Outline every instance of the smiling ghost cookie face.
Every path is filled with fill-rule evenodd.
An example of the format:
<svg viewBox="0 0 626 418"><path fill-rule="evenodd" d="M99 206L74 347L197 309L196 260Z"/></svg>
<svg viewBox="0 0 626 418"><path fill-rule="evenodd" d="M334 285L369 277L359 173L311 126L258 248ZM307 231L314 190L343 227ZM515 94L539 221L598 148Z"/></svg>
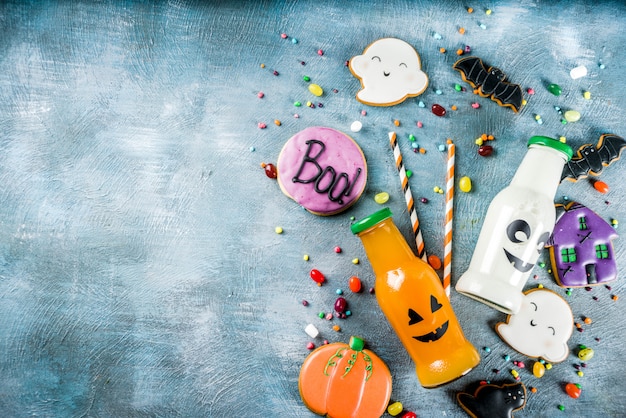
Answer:
<svg viewBox="0 0 626 418"><path fill-rule="evenodd" d="M373 106L390 106L401 103L408 98L417 96L424 92L428 85L428 77L421 69L421 62L418 54L414 48L406 42L395 38L384 38L378 40L366 47L362 55L354 56L349 63L351 73L360 80L362 89L356 95L357 100L365 104Z"/></svg>
<svg viewBox="0 0 626 418"><path fill-rule="evenodd" d="M351 137L339 131L324 127L311 127L301 131L289 139L282 150L277 161L278 183L284 193L310 212L319 215L333 215L344 211L358 200L365 188L367 177L367 164L361 149Z"/></svg>
<svg viewBox="0 0 626 418"><path fill-rule="evenodd" d="M567 343L572 333L574 323L572 311L569 304L560 296L549 289L533 289L526 292L519 313L507 316L507 322L496 324L496 331L503 340L517 351L530 357L543 358L548 361L556 363L564 361L569 353Z"/></svg>

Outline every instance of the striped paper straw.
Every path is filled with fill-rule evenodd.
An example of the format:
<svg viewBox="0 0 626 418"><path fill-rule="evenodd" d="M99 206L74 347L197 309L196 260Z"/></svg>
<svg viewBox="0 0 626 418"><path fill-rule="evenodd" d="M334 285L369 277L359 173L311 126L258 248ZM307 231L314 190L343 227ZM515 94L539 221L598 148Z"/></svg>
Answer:
<svg viewBox="0 0 626 418"><path fill-rule="evenodd" d="M444 253L444 260L443 287L448 297L450 297L451 273L452 249L453 210L454 186L455 151L455 146L450 139L448 140L448 153L446 177L445 213Z"/></svg>
<svg viewBox="0 0 626 418"><path fill-rule="evenodd" d="M411 190L409 186L408 179L404 165L401 152L397 142L397 137L395 132L389 132L390 145L393 151L395 160L396 167L398 171L407 207L409 213L417 249L417 255L425 261L427 261L427 256L417 215Z"/></svg>

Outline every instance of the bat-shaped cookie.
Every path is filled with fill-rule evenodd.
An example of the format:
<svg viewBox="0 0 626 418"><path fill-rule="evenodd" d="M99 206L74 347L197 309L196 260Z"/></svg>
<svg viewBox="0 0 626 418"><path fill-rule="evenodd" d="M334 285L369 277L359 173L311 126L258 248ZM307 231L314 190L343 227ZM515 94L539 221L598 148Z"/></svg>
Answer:
<svg viewBox="0 0 626 418"><path fill-rule="evenodd" d="M464 81L468 82L474 89L474 92L484 97L488 97L502 106L511 108L516 114L522 105L523 97L522 91L519 85L510 83L506 80L506 76L500 69L493 67L486 68L480 58L470 56L458 60L453 66L454 69L459 71Z"/></svg>
<svg viewBox="0 0 626 418"><path fill-rule="evenodd" d="M603 168L618 160L623 149L626 148L626 140L616 135L610 134L605 134L600 137L597 145L589 144L585 144L578 149L577 154L564 166L561 177L561 181L565 179L574 182L589 175L597 176L601 174Z"/></svg>

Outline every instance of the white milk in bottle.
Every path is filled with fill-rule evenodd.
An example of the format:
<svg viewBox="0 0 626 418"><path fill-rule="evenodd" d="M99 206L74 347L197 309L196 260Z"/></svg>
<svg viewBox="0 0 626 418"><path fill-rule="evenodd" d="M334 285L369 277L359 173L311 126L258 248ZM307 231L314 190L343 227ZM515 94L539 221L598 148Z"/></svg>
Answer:
<svg viewBox="0 0 626 418"><path fill-rule="evenodd" d="M572 149L567 145L550 137L534 136L528 142L528 150L509 186L498 193L490 204L468 269L460 278L454 289L461 293L478 300L498 310L508 314L514 314L519 311L523 296L522 290L540 254L554 227L555 221L555 212L554 199L564 165L573 155Z"/></svg>

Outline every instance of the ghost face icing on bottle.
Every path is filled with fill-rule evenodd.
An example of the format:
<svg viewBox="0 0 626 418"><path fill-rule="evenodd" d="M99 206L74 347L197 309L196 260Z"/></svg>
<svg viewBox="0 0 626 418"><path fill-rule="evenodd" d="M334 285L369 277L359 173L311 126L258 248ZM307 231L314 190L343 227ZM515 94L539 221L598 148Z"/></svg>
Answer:
<svg viewBox="0 0 626 418"><path fill-rule="evenodd" d="M564 299L552 291L545 289L534 289L527 292L523 299L521 308L517 314L508 316L507 321L496 325L496 331L504 341L517 351L530 357L541 357L550 362L560 362L566 359L569 352L567 344L573 329L573 315L570 307Z"/></svg>
<svg viewBox="0 0 626 418"><path fill-rule="evenodd" d="M400 103L408 98L420 95L428 85L428 77L421 69L420 59L414 48L404 41L394 38L385 38L376 41L367 47L362 54L354 57L350 60L349 67L354 76L360 80L362 88L357 94L356 99L363 103L374 106L390 106Z"/></svg>

